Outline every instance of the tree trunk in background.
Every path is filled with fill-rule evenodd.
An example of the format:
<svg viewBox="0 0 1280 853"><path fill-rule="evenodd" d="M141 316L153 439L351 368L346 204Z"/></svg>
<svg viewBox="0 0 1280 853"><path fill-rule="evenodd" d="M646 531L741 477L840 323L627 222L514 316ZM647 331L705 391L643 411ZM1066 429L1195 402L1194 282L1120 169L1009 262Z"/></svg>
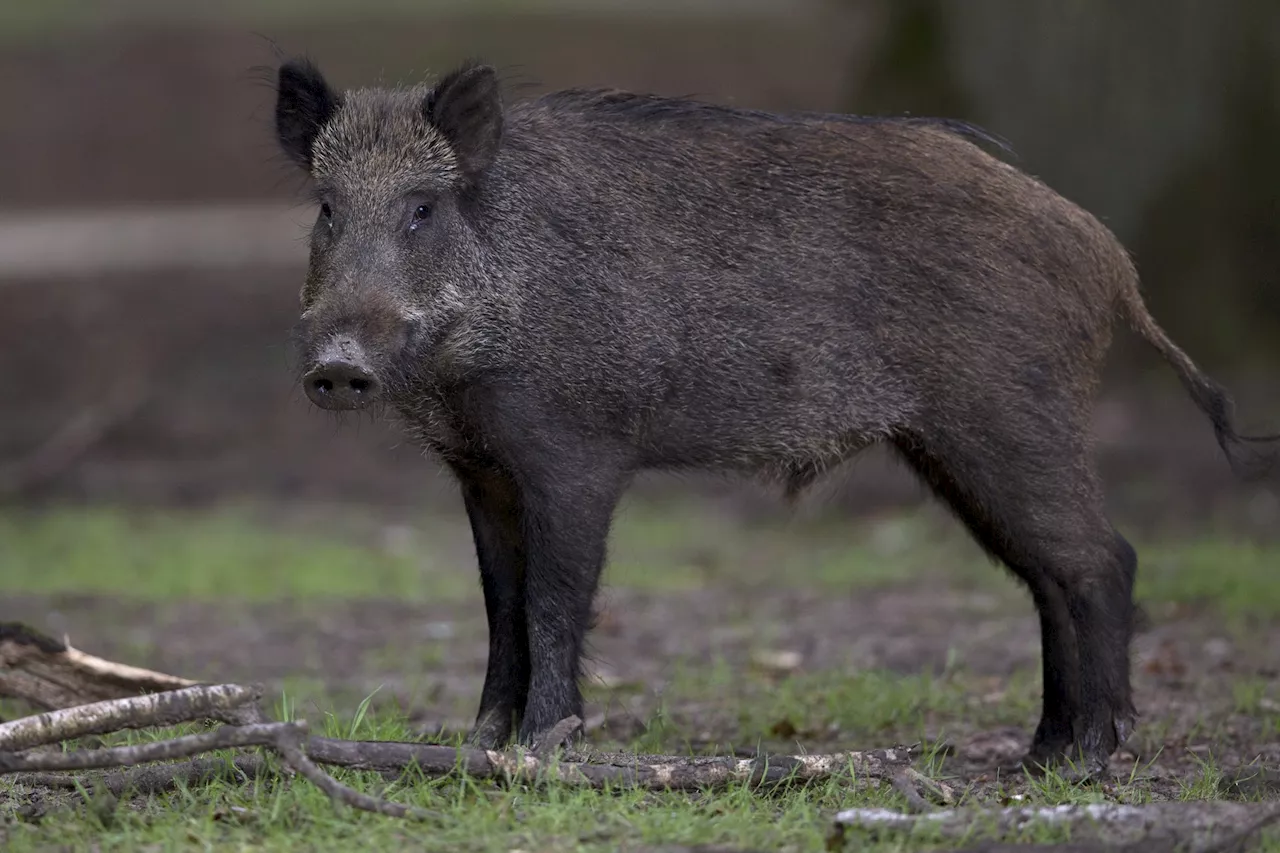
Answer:
<svg viewBox="0 0 1280 853"><path fill-rule="evenodd" d="M1103 219L1135 253L1150 306L1170 332L1210 369L1262 367L1280 362L1280 141L1280 4L1265 0L1130 0L1120 3L1044 0L860 0L878 7L884 27L864 73L857 74L847 108L864 113L945 115L975 121L1008 138L1018 153L1017 163Z"/></svg>
<svg viewBox="0 0 1280 853"><path fill-rule="evenodd" d="M1280 346L1280 110L1280 4L1255 3L1239 19L1239 37L1222 95L1223 105L1219 133L1183 163L1148 201L1131 244L1142 271L1151 309L1159 315L1177 318L1185 345L1204 359L1220 362L1238 361L1275 369Z"/></svg>

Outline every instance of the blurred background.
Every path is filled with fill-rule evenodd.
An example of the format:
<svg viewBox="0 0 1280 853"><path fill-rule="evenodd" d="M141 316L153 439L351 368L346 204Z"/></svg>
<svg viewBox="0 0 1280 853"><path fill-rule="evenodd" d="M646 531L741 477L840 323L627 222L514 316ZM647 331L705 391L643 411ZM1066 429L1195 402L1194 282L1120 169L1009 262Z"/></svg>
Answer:
<svg viewBox="0 0 1280 853"><path fill-rule="evenodd" d="M340 87L413 82L474 55L498 65L517 96L570 85L628 87L759 108L933 114L973 120L1011 140L1020 165L1103 218L1133 251L1144 277L1149 306L1178 342L1235 392L1243 427L1274 424L1280 405L1280 5L1268 0L1131 0L1125 3L1063 3L1052 0L479 0L231 0L217 4L182 0L0 0L0 376L0 496L17 506L97 502L192 507L258 498L279 506L341 502L457 512L457 498L434 466L382 424L334 419L310 408L293 382L287 342L305 262L305 229L312 219L298 175L277 155L271 129L270 69L282 54L308 53ZM1154 355L1120 332L1097 428L1105 473L1119 512L1141 524L1223 523L1266 534L1280 527L1275 491L1234 481L1204 420ZM822 493L813 512L861 515L920 503L924 493L883 455L874 452ZM776 498L745 485L658 478L641 484L644 495L698 494L758 513L782 512Z"/></svg>
<svg viewBox="0 0 1280 853"><path fill-rule="evenodd" d="M613 86L764 109L936 115L971 120L1010 140L1019 165L1103 219L1136 256L1150 309L1176 341L1235 394L1242 429L1280 431L1280 2L1258 0L37 0L0 0L0 623L17 619L95 655L199 679L266 683L270 697L338 730L397 737L368 721L394 707L414 735L464 731L475 715L489 644L469 527L455 486L397 432L367 417L338 419L309 405L295 379L289 345L314 217L302 176L279 155L272 130L274 68L283 56L307 53L338 87L420 82L471 56L498 65L514 98L566 86ZM759 748L812 753L947 740L979 796L1007 804L1006 776L986 771L1019 755L1039 713L1039 626L1029 599L884 451L871 450L794 509L752 484L697 477L645 477L625 501L614 529L589 664L587 730L594 743L642 752ZM1165 363L1120 327L1094 428L1113 517L1141 554L1137 594L1153 621L1134 642L1135 691L1146 722L1119 761L1159 776L1165 797L1200 796L1228 764L1280 766L1280 490L1234 479L1204 418ZM559 833L577 822L521 793L477 817L453 803L488 801L434 788L459 837L509 834L495 850L530 849L525 822ZM724 839L722 809L691 799L691 830L673 830L666 801L613 799L582 825L632 838ZM251 836L260 823L152 812L130 850L167 836L189 846L201 831L225 846L233 822ZM753 849L775 849L784 835L816 850L824 828L780 819L771 797L742 831ZM335 824L249 798L226 801L279 815L291 838ZM105 823L45 819L48 833L79 832L96 850ZM0 786L0 817L30 799Z"/></svg>

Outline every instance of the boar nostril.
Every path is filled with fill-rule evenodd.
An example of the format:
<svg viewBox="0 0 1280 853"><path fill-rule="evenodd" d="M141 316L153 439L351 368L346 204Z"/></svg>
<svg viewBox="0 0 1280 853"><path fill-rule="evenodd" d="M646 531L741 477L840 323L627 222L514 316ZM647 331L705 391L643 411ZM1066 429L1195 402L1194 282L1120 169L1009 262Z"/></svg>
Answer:
<svg viewBox="0 0 1280 853"><path fill-rule="evenodd" d="M304 379L304 387L310 400L319 407L334 410L346 410L360 408L377 398L378 382L370 370L360 360L337 358L323 361L310 371Z"/></svg>

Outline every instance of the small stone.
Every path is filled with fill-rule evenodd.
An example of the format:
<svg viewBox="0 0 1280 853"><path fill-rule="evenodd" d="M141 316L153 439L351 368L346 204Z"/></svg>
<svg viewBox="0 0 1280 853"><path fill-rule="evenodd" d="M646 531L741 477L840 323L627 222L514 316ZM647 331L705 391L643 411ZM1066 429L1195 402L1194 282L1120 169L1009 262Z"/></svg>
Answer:
<svg viewBox="0 0 1280 853"><path fill-rule="evenodd" d="M1233 657L1234 649L1231 642L1222 638L1214 638L1205 642L1204 649L1206 656L1213 660L1215 664L1220 665Z"/></svg>
<svg viewBox="0 0 1280 853"><path fill-rule="evenodd" d="M763 669L779 673L791 672L799 668L804 659L801 653L789 650L763 650L753 653L752 662L757 666Z"/></svg>
<svg viewBox="0 0 1280 853"><path fill-rule="evenodd" d="M429 638L438 640L449 639L453 637L455 633L453 623L436 621L428 623L426 627L426 633Z"/></svg>

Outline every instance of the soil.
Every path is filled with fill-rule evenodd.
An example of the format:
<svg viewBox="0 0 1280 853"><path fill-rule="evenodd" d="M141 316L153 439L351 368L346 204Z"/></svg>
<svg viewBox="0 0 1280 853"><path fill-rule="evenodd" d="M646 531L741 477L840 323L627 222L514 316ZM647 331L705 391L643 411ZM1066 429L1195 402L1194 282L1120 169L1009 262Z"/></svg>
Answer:
<svg viewBox="0 0 1280 853"><path fill-rule="evenodd" d="M903 677L960 666L969 685L983 686L975 701L992 708L1017 699L1027 680L1008 681L1039 666L1038 627L1029 603L1015 609L989 595L954 591L924 595L918 586L845 593L724 588L677 595L608 589L601 621L591 638L593 670L598 677L587 712L591 739L599 746L636 737L661 701L674 752L691 741L695 748L815 752L884 747L894 734L828 729L813 732L743 731L735 702L663 695L680 663L722 660L738 675L752 672L761 632L769 632L771 647L800 652L799 674L885 670ZM287 684L314 684L302 694L351 706L376 689L375 705L398 705L424 733L449 735L466 729L482 683L487 650L483 610L478 600L463 606L412 605L390 600L360 600L326 605L181 603L154 605L88 596L18 597L0 603L0 619L21 619L57 632L69 628L77 647L102 656L203 680L261 681L273 692ZM1160 613L1134 643L1135 689L1142 723L1112 764L1118 778L1139 780L1154 798L1174 797L1201 775L1205 759L1224 769L1280 763L1280 732L1236 707L1232 685L1243 678L1275 679L1280 624L1258 625L1246 641L1203 613ZM943 771L978 795L1016 792L1027 783L1000 771L1022 754L1035 721L1033 715L1019 724L990 727L951 718L929 736L946 738L949 754Z"/></svg>

